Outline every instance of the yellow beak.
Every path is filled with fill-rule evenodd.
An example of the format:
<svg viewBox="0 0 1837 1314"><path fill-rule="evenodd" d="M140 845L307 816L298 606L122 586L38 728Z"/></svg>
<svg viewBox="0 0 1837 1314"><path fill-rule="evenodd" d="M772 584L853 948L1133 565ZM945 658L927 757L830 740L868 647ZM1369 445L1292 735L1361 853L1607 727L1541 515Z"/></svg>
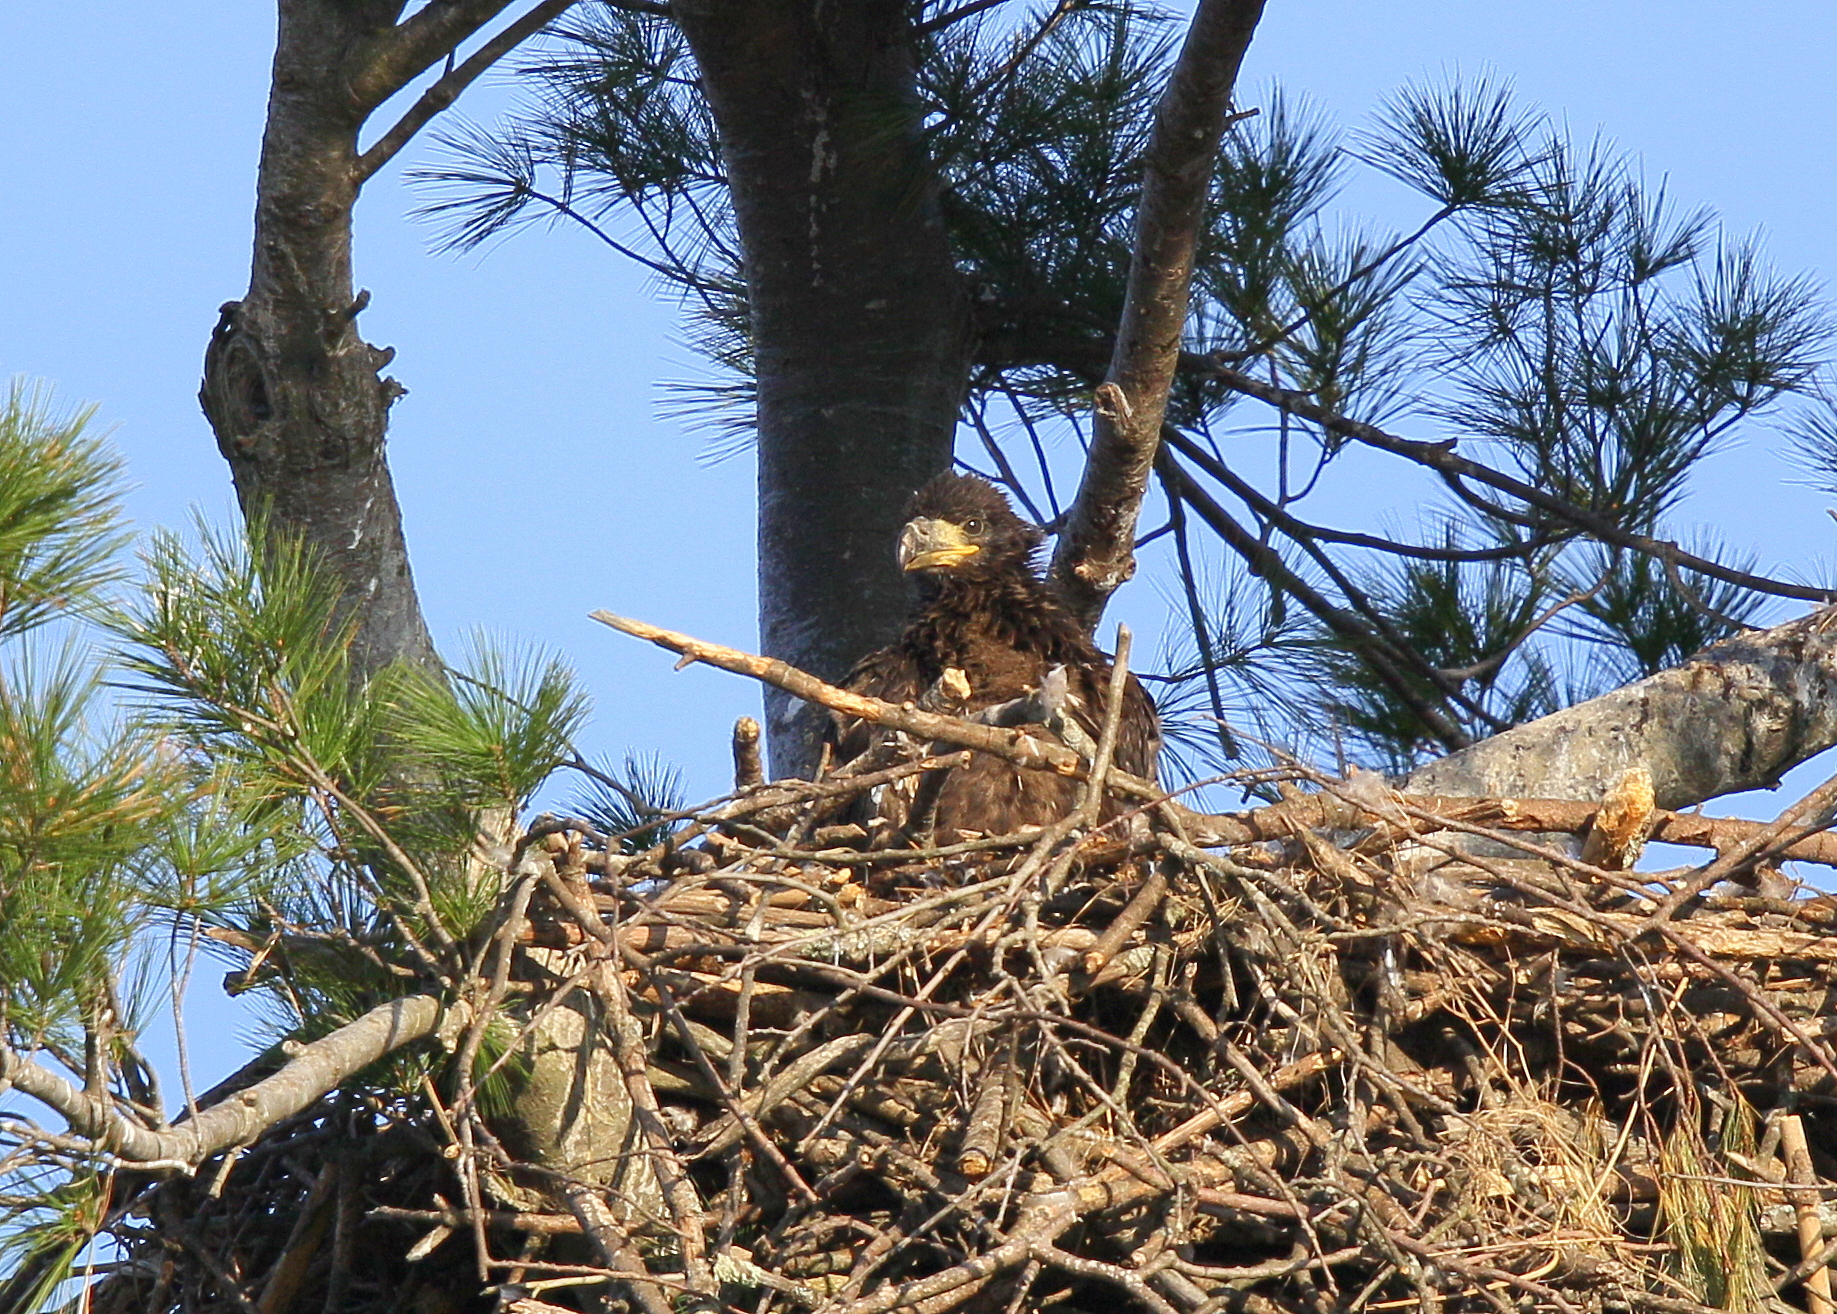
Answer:
<svg viewBox="0 0 1837 1314"><path fill-rule="evenodd" d="M955 568L980 552L980 546L968 541L961 528L952 522L921 517L908 522L903 529L898 543L898 561L903 571Z"/></svg>

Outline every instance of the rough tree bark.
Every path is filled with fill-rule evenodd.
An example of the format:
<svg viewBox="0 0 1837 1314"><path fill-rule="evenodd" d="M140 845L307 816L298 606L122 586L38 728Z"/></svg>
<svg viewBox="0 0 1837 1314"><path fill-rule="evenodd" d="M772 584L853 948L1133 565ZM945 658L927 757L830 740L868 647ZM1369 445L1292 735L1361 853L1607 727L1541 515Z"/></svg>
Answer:
<svg viewBox="0 0 1837 1314"><path fill-rule="evenodd" d="M1657 807L1677 809L1736 791L1774 787L1788 769L1837 744L1837 613L1826 609L1775 628L1744 634L1712 646L1687 663L1490 738L1416 771L1405 786L1410 793L1474 796L1531 796L1596 801L1630 768L1642 765L1651 774Z"/></svg>
<svg viewBox="0 0 1837 1314"><path fill-rule="evenodd" d="M816 0L680 0L670 8L693 50L720 134L742 246L752 318L758 403L759 616L763 651L832 680L897 632L909 600L891 549L910 492L949 463L971 350L968 305L936 206L937 178L922 141L907 5L901 0L866 0L841 7ZM769 747L778 774L803 773L814 762L814 718L797 716L795 701L778 694L767 699Z"/></svg>
<svg viewBox="0 0 1837 1314"><path fill-rule="evenodd" d="M574 0L547 0L534 6L441 77L365 151L358 136L376 109L508 7L508 0L460 0L426 5L403 21L401 0L281 0L273 77L257 183L254 252L248 292L225 306L206 353L200 401L231 471L245 517L314 545L337 576L358 623L352 658L361 676L399 659L430 667L437 662L413 584L395 493L384 455L388 409L406 389L379 373L394 356L363 341L355 323L369 296L354 290L351 257L351 215L361 186L423 126L498 58L568 8Z"/></svg>
<svg viewBox="0 0 1837 1314"><path fill-rule="evenodd" d="M1147 156L1125 303L1105 381L1098 391L1092 443L1069 519L1053 557L1052 579L1093 630L1111 594L1135 573L1133 542L1140 506L1152 468L1190 306L1190 282L1214 164L1228 119L1237 74L1262 12L1264 0L1201 0L1157 111Z"/></svg>
<svg viewBox="0 0 1837 1314"><path fill-rule="evenodd" d="M536 0L461 60L457 50L511 5L509 0L436 0L404 17L403 0L280 0L278 39L257 186L254 251L249 290L241 300L226 303L207 351L200 400L231 469L243 514L266 531L304 538L336 576L355 626L351 665L360 678L398 661L436 669L439 663L416 594L385 448L389 407L406 390L380 373L394 354L364 342L355 323L370 294L354 291L351 246L353 209L362 186L484 71L569 8L576 0ZM608 1060L583 1042L581 1015L563 1008L530 1036L530 1074L519 1092L522 1131L541 1157L572 1172L607 1158L599 1127L617 1121L610 1113L581 1118L582 1071L598 1077ZM442 58L448 68L366 147L359 140L372 114ZM510 826L512 818L486 816L483 827Z"/></svg>

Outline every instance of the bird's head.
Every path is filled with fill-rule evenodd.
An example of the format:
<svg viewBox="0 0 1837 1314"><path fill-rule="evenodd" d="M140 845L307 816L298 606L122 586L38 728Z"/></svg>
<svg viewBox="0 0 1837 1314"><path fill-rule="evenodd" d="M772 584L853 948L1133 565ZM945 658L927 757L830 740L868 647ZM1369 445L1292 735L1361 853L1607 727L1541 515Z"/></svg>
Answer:
<svg viewBox="0 0 1837 1314"><path fill-rule="evenodd" d="M1003 494L984 479L948 471L932 479L915 493L897 546L900 568L930 580L984 578L1019 571L1031 574L1033 557L1044 538L1039 530L1016 515Z"/></svg>

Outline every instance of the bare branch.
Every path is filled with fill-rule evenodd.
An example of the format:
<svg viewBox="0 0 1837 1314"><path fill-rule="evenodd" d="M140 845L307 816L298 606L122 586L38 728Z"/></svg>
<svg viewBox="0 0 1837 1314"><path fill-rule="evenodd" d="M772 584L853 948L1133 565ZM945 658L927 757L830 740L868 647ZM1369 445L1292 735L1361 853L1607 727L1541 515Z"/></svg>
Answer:
<svg viewBox="0 0 1837 1314"><path fill-rule="evenodd" d="M1822 614L1718 644L1690 664L1523 726L1425 768L1410 779L1408 802L1449 821L1518 831L1582 833L1589 826L1605 786L1590 792L1545 768L1535 781L1537 764L1510 750L1517 737L1569 738L1571 754L1589 763L1594 760L1574 728L1599 718L1616 742L1629 739L1624 726L1630 714L1616 702L1657 685L1703 692L1697 702L1745 705L1749 716L1778 725L1793 720L1763 698L1766 674L1804 670L1806 645L1822 633L1830 618ZM686 657L772 684L800 698L922 737L974 748L1032 768L1085 778L1088 767L1073 750L1017 732L870 699L830 685L783 663L601 611L593 619ZM1210 844L1237 844L1281 838L1308 829L1355 829L1369 824L1316 795L1247 812L1211 815L1168 804L1184 826ZM1751 841L1768 829L1761 823L1683 815L1662 809L1693 804L1704 798L1679 785L1676 770L1654 753L1641 760L1653 770L1660 803L1651 840L1720 850ZM1505 744L1505 766L1517 766L1528 776L1517 788L1486 788L1478 774L1489 745ZM1753 731L1752 775L1727 788L1754 788L1766 772L1783 770L1780 745ZM1837 837L1795 837L1779 856L1837 865ZM1121 795L1158 803L1167 793L1112 767L1105 783ZM1714 721L1699 706L1645 718L1650 721ZM1837 743L1837 711L1815 725L1798 727L1806 735L1820 730ZM1837 673L1829 673L1821 705L1837 709ZM870 779L838 782L840 788L865 788ZM1826 652L1820 664L1837 667L1837 652ZM1504 767L1494 764L1496 777L1511 783Z"/></svg>
<svg viewBox="0 0 1837 1314"><path fill-rule="evenodd" d="M1148 150L1126 300L1106 380L1099 391L1092 447L1066 532L1060 538L1050 574L1089 628L1094 628L1111 593L1134 573L1133 541L1140 504L1148 483L1188 311L1190 282L1213 165L1227 121L1238 70L1264 6L1261 0L1201 0L1159 106Z"/></svg>
<svg viewBox="0 0 1837 1314"><path fill-rule="evenodd" d="M1083 778L1087 768L1078 753L1058 743L1027 734L873 699L829 684L782 661L737 650L603 611L594 611L592 618L617 630L683 655L685 664L698 661L756 679L801 698L847 715L927 738L968 747L1013 761L1020 766ZM1107 782L1121 794L1158 802L1166 792L1147 781L1112 767Z"/></svg>
<svg viewBox="0 0 1837 1314"><path fill-rule="evenodd" d="M1258 516L1268 520L1297 542L1309 540L1359 547L1419 560L1477 563L1525 559L1558 541L1560 534L1543 533L1517 543L1488 548L1439 548L1356 532L1336 530L1300 520L1233 472L1204 448L1172 426L1164 427L1164 441L1188 461L1221 483L1253 509Z"/></svg>
<svg viewBox="0 0 1837 1314"><path fill-rule="evenodd" d="M385 1003L329 1035L301 1048L280 1071L200 1112L196 1118L159 1132L123 1118L104 1101L92 1099L74 1084L0 1043L0 1083L8 1084L57 1111L99 1151L111 1151L136 1164L181 1164L193 1169L217 1152L250 1142L268 1128L306 1108L381 1056L433 1034L447 1012L441 1000L423 993Z"/></svg>
<svg viewBox="0 0 1837 1314"><path fill-rule="evenodd" d="M968 0L968 2L937 14L923 22L915 23L913 30L916 35L930 35L976 14L998 7L1008 0Z"/></svg>
<svg viewBox="0 0 1837 1314"><path fill-rule="evenodd" d="M1444 747L1452 752L1470 744L1470 737L1444 710L1425 698L1403 668L1414 663L1431 682L1434 674L1417 655L1389 643L1369 620L1335 604L1289 567L1278 552L1236 522L1164 451L1157 466L1169 496L1181 498L1257 575L1267 577L1322 621L1335 635L1355 648L1396 697L1405 702Z"/></svg>
<svg viewBox="0 0 1837 1314"><path fill-rule="evenodd" d="M460 64L446 72L418 98L414 105L357 160L356 171L360 182L370 178L402 149L421 128L453 103L466 88L507 53L566 12L576 0L543 0L499 33ZM423 13L442 7L430 6Z"/></svg>

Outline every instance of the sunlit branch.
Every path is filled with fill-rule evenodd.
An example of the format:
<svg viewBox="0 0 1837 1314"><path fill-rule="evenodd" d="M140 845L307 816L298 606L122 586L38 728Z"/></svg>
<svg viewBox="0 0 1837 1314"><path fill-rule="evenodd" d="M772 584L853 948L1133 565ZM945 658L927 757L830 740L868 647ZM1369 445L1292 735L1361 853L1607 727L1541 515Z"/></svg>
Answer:
<svg viewBox="0 0 1837 1314"><path fill-rule="evenodd" d="M230 1146L246 1144L269 1127L301 1111L383 1055L433 1034L445 1011L441 1002L432 995L413 995L383 1004L329 1035L301 1047L278 1072L203 1109L196 1117L159 1132L122 1117L105 1101L91 1098L74 1084L0 1043L0 1081L54 1109L98 1152L111 1152L136 1163L160 1163L194 1167Z"/></svg>

